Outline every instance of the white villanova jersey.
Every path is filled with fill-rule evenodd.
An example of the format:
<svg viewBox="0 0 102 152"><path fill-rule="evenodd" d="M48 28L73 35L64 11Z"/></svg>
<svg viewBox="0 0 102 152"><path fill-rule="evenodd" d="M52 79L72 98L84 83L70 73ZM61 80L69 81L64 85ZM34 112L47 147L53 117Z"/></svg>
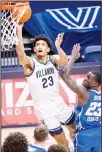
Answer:
<svg viewBox="0 0 102 152"><path fill-rule="evenodd" d="M48 104L50 101L59 96L59 78L58 71L51 61L49 57L50 56L48 56L46 64L44 64L38 61L34 58L33 57L34 65L33 71L30 76L26 76L29 86L31 95L32 95L32 99L34 100L34 105L39 106Z"/></svg>

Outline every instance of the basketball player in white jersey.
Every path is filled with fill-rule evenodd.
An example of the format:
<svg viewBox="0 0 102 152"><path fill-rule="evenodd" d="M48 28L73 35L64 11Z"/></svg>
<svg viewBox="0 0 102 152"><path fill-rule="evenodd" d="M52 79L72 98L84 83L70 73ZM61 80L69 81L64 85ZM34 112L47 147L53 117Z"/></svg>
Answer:
<svg viewBox="0 0 102 152"><path fill-rule="evenodd" d="M29 85L30 91L32 98L34 101L34 105L35 113L39 118L39 119L44 121L44 122L47 126L49 130L49 133L55 138L58 143L68 147L68 142L65 137L65 135L61 126L61 124L66 125L69 129L72 128L72 123L74 118L74 114L72 110L65 104L62 98L59 94L59 77L57 68L54 66L63 66L67 64L68 58L64 51L62 50L60 46L62 42L63 38L63 34L59 34L55 42L55 45L57 49L58 53L58 57L55 56L57 55L51 55L49 58L48 53L50 52L51 48L51 44L49 40L45 37L43 36L39 36L35 37L33 44L33 49L36 55L34 59L26 55L24 51L24 47L22 37L22 25L18 25L17 28L17 36L19 40L18 43L16 50L18 58L20 63L23 67L24 69L24 73L27 79ZM77 44L76 44L73 49L75 48Z"/></svg>

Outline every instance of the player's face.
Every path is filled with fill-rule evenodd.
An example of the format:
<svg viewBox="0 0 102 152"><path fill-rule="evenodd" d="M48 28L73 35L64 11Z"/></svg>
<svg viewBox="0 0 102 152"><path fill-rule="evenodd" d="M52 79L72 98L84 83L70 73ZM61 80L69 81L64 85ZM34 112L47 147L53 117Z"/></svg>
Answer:
<svg viewBox="0 0 102 152"><path fill-rule="evenodd" d="M46 56L50 50L50 48L48 46L47 42L43 40L38 40L40 41L37 41L34 48L34 52L35 52L37 56Z"/></svg>
<svg viewBox="0 0 102 152"><path fill-rule="evenodd" d="M88 76L84 79L83 84L83 86L88 89L92 89L94 86L96 82L96 78L94 74L91 72L90 72L86 75Z"/></svg>

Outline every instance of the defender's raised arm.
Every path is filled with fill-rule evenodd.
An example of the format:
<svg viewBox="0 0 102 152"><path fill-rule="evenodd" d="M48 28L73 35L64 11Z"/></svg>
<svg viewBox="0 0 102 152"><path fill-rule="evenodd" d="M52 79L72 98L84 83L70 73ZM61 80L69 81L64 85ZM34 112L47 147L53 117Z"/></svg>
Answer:
<svg viewBox="0 0 102 152"><path fill-rule="evenodd" d="M80 52L79 53L80 49L80 45L79 44L75 44L72 51L71 57L64 69L61 75L62 79L63 79L70 89L78 95L79 101L78 99L79 104L83 105L86 104L88 98L88 94L86 88L81 85L77 84L70 76L70 73L72 69L72 67L75 61L79 56Z"/></svg>

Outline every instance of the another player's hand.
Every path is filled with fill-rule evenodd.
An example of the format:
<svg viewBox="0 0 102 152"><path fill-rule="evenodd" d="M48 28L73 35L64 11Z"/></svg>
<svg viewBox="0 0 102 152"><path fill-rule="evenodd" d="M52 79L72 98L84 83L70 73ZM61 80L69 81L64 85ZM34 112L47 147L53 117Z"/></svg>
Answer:
<svg viewBox="0 0 102 152"><path fill-rule="evenodd" d="M71 55L72 59L75 60L80 57L80 44L75 44L73 47Z"/></svg>
<svg viewBox="0 0 102 152"><path fill-rule="evenodd" d="M59 33L55 41L55 44L56 48L60 48L60 46L63 40L64 33Z"/></svg>

